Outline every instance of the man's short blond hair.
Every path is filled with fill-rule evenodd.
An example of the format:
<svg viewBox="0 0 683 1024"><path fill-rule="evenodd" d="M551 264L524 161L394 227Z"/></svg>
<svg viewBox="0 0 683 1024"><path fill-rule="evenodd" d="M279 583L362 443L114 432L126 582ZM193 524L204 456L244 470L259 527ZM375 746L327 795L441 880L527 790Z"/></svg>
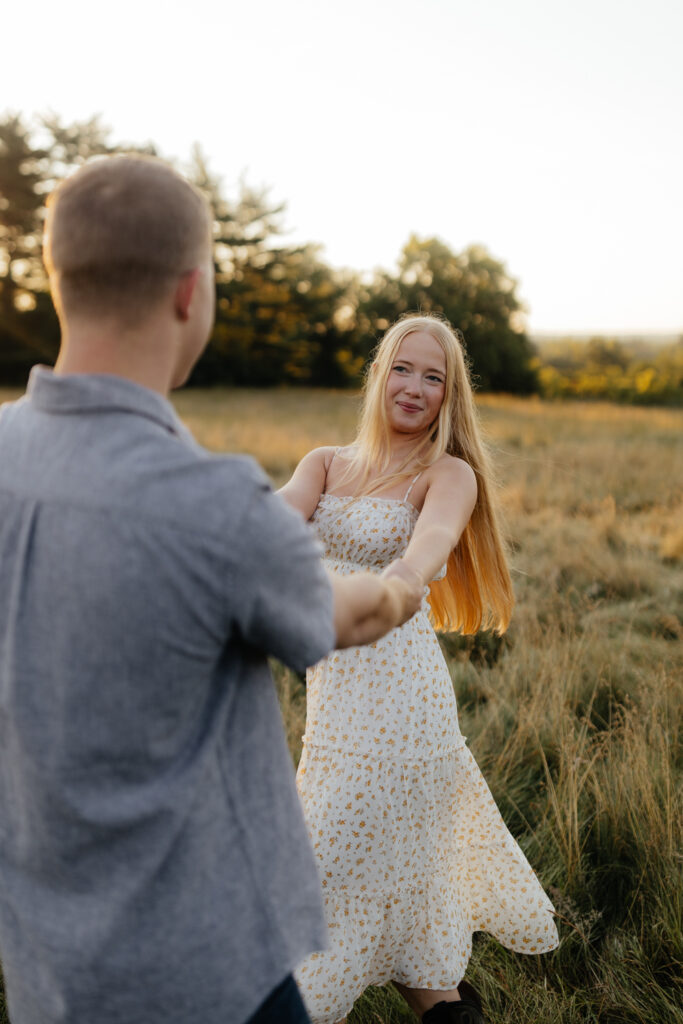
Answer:
<svg viewBox="0 0 683 1024"><path fill-rule="evenodd" d="M115 316L127 321L140 319L170 293L180 276L202 265L210 254L212 219L209 205L200 192L165 163L153 158L137 156L116 156L95 160L64 181L49 197L44 255L59 315L77 314Z"/></svg>

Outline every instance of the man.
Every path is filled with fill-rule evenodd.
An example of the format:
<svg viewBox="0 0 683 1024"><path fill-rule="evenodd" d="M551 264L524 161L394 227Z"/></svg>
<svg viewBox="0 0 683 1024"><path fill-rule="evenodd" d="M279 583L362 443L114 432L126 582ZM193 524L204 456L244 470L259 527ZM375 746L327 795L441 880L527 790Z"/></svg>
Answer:
<svg viewBox="0 0 683 1024"><path fill-rule="evenodd" d="M316 869L305 831L266 658L272 654L299 671L334 647L367 642L410 617L421 597L404 583L367 576L329 580L306 526L273 492L251 459L213 456L194 443L167 401L168 390L184 382L210 334L214 309L209 210L200 195L165 165L148 159L120 157L94 162L63 183L49 204L45 256L63 334L56 371L34 368L26 398L0 410L0 947L12 1024L207 1024L307 1020L290 972L307 953L325 943Z"/></svg>

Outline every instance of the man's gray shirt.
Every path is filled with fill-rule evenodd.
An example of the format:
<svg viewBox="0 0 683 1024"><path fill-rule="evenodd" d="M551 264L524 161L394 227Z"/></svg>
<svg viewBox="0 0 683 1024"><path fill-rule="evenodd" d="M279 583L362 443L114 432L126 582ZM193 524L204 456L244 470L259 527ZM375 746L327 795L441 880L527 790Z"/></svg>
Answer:
<svg viewBox="0 0 683 1024"><path fill-rule="evenodd" d="M316 864L308 842L266 656L273 655L298 671L327 654L334 644L331 588L322 568L319 549L301 518L285 507L252 459L211 455L194 441L163 397L128 380L106 375L61 376L36 367L25 398L0 408L0 946L12 1024L230 1024L244 1021L307 953L326 944Z"/></svg>

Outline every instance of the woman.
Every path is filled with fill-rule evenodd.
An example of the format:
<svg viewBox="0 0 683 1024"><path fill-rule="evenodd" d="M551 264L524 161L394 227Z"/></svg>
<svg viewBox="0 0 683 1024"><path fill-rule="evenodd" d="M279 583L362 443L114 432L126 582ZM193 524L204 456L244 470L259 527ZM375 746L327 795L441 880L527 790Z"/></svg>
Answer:
<svg viewBox="0 0 683 1024"><path fill-rule="evenodd" d="M459 730L452 682L432 626L472 633L483 627L506 630L514 599L493 503L490 470L480 437L468 372L459 339L446 321L433 316L411 316L394 323L380 343L367 378L359 432L353 445L346 449L318 448L304 458L281 494L313 524L324 545L328 565L341 574L369 568L388 576L419 577L426 590L422 608L408 623L372 645L333 653L308 672L306 734L297 779L325 893L330 949L308 958L296 975L314 1024L333 1024L343 1019L366 986L392 980L414 1011L428 1024L483 1021L478 995L463 979L475 930L487 930L509 948L526 953L546 952L558 944L552 907L522 853L505 826Z"/></svg>

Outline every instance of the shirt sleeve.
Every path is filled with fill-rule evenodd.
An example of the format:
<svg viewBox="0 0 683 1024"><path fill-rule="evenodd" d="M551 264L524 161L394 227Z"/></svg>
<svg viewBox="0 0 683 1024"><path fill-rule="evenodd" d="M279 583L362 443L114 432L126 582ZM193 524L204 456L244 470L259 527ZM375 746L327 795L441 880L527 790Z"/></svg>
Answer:
<svg viewBox="0 0 683 1024"><path fill-rule="evenodd" d="M246 508L240 533L240 550L236 568L235 617L237 628L245 641L270 656L274 656L296 671L301 671L321 659L333 649L335 641L332 589L322 563L322 547L300 515L289 507L270 487L264 477L255 487L253 499Z"/></svg>

